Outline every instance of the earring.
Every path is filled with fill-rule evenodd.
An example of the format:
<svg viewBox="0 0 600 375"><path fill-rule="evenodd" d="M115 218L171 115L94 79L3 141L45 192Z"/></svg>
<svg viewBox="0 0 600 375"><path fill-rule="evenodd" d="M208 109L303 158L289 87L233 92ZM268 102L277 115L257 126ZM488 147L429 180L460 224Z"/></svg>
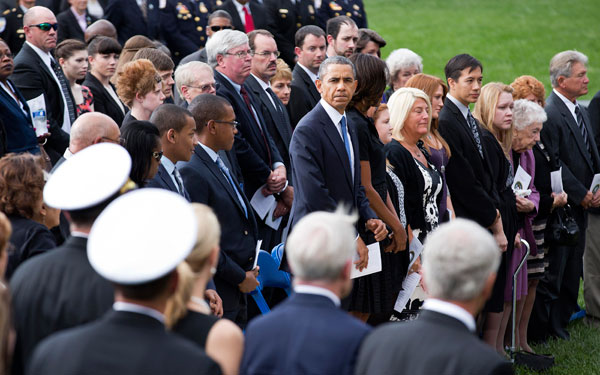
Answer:
<svg viewBox="0 0 600 375"><path fill-rule="evenodd" d="M211 267L211 270L210 268L211 275L215 275L217 270L215 267Z"/></svg>

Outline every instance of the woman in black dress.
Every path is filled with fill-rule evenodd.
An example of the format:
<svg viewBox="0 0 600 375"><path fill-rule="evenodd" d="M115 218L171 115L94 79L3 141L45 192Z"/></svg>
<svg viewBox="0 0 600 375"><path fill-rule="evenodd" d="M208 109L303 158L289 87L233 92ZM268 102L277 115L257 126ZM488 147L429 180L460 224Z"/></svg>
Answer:
<svg viewBox="0 0 600 375"><path fill-rule="evenodd" d="M367 111L373 106L377 105L385 88L386 80L386 66L383 61L373 56L362 54L355 54L349 59L354 63L358 84L347 112L348 123L355 128L358 136L361 171L361 183L370 202L370 206L377 215L391 230L389 240L380 242L382 261L382 271L355 279L352 293L350 297L350 311L365 322L371 314L387 314L388 319L393 311L395 300L400 289L405 272L402 266L403 254L396 254L406 249L406 233L394 209L387 190L385 153L383 144L380 140L373 120L367 116ZM373 243L375 239L364 232L361 235L366 244Z"/></svg>
<svg viewBox="0 0 600 375"><path fill-rule="evenodd" d="M219 253L220 228L218 220L210 207L195 202L193 206L199 230L196 244L184 262L178 266L179 282L175 293L168 302L165 315L167 327L195 343L204 350L214 360L218 363L225 375L235 374L239 373L239 367L243 351L243 334L239 327L229 320L219 318L222 313L222 305L218 306L214 304L213 291L206 291L206 286L217 268ZM211 306L206 302L206 298L211 299ZM215 315L210 315L213 308Z"/></svg>

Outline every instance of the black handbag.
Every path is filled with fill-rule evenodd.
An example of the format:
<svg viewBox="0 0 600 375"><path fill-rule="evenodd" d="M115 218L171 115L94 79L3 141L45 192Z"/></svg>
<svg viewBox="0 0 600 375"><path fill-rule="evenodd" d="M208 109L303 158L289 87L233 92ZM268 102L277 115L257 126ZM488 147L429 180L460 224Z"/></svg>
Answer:
<svg viewBox="0 0 600 375"><path fill-rule="evenodd" d="M570 206L568 204L563 207L556 208L552 213L549 218L546 226L545 241L550 244L566 246L576 246L580 234L580 230L572 214Z"/></svg>

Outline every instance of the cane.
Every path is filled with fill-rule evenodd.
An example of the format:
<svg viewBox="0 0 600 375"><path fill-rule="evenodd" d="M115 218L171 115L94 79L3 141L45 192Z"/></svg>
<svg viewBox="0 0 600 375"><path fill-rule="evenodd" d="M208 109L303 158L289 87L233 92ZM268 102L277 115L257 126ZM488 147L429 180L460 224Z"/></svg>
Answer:
<svg viewBox="0 0 600 375"><path fill-rule="evenodd" d="M521 244L525 246L526 251L524 255L517 268L513 274L512 291L512 330L511 351L510 355L512 364L515 362L515 355L517 351L516 344L516 322L515 318L516 308L516 290L517 276L520 271L525 263L528 256L530 252L530 246L526 240L521 239Z"/></svg>

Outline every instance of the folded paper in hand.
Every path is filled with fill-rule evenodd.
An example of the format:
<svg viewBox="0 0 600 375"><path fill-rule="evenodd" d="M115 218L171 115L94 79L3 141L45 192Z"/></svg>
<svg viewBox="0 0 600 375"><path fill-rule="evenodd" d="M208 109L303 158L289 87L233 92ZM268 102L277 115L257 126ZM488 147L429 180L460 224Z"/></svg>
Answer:
<svg viewBox="0 0 600 375"><path fill-rule="evenodd" d="M378 242L372 243L374 244L367 245L368 253L368 265L361 272L357 269L355 264L352 264L350 278L352 279L360 277L379 272L382 270L380 246ZM359 259L359 255L356 252L353 258L353 263Z"/></svg>

